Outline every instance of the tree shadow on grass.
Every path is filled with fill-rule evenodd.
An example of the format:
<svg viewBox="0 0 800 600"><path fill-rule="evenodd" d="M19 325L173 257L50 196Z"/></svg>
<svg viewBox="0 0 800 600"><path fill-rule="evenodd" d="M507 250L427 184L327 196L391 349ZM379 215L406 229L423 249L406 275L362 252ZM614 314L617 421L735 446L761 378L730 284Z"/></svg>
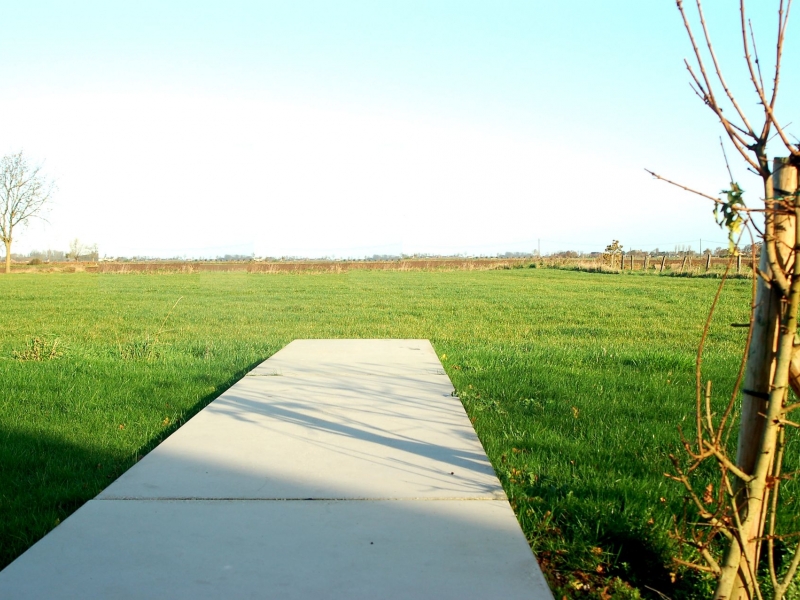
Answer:
<svg viewBox="0 0 800 600"><path fill-rule="evenodd" d="M0 424L0 569L4 568L89 500L93 498L183 424L262 361L258 361L239 370L217 385L214 390L200 398L183 414L183 418L160 431L134 452L129 453L79 444L41 432L19 431Z"/></svg>
<svg viewBox="0 0 800 600"><path fill-rule="evenodd" d="M0 428L0 527L0 568L4 567L105 487L120 473L120 458L100 449L84 447L41 433L35 434Z"/></svg>
<svg viewBox="0 0 800 600"><path fill-rule="evenodd" d="M616 578L639 590L643 598L661 599L665 595L674 600L704 597L707 583L693 571L679 570L673 562L675 547L663 528L655 526L649 516L660 511L641 503L626 503L625 492L582 482L564 482L548 476L540 476L522 485L511 483L510 499L517 507L523 529L538 554L545 557L545 569L555 589L568 588L572 580L592 582L598 589Z"/></svg>

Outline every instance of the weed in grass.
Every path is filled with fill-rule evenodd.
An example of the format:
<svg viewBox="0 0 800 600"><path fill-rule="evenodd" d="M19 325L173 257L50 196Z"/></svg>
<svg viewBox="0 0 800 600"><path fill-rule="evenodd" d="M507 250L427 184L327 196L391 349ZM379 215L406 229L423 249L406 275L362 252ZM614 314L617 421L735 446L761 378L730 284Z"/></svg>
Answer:
<svg viewBox="0 0 800 600"><path fill-rule="evenodd" d="M41 337L32 337L27 340L26 347L21 350L12 350L12 358L19 361L38 361L53 360L62 357L63 353L59 346L61 341L57 338L51 342Z"/></svg>
<svg viewBox="0 0 800 600"><path fill-rule="evenodd" d="M145 336L145 339L132 341L125 344L119 344L119 355L122 360L155 360L161 357L161 350L158 345L158 341Z"/></svg>
<svg viewBox="0 0 800 600"><path fill-rule="evenodd" d="M118 349L120 358L124 360L157 360L163 356L164 345L160 338L165 331L165 327L168 320L175 308L183 297L181 296L175 302L169 310L163 320L158 330L152 336L148 333L142 338L131 341L123 344L118 341Z"/></svg>

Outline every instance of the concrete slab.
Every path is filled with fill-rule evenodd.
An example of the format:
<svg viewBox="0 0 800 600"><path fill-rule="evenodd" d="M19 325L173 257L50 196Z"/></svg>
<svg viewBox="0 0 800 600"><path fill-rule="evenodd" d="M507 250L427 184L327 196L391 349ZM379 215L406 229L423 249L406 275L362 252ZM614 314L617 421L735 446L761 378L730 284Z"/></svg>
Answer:
<svg viewBox="0 0 800 600"><path fill-rule="evenodd" d="M0 573L0 597L16 598L494 598L553 599L475 433L430 343L425 340L298 340L270 358L218 398L99 495Z"/></svg>
<svg viewBox="0 0 800 600"><path fill-rule="evenodd" d="M507 501L342 501L338 502L212 501L92 501L88 503L0 575L0 597L18 600L65 599L218 599L273 598L286 600L331 599L435 599L502 598L506 600L551 598Z"/></svg>
<svg viewBox="0 0 800 600"><path fill-rule="evenodd" d="M297 340L291 343L251 371L250 375L301 375L306 377L323 375L332 376L348 376L401 375L412 376L428 374L446 375L432 345L428 340L396 340L392 339L374 340L347 339L343 340Z"/></svg>
<svg viewBox="0 0 800 600"><path fill-rule="evenodd" d="M424 498L506 498L502 489L459 400L451 395L452 388L446 376L429 376L409 382L400 377L363 377L353 380L318 377L277 376L273 377L245 377L192 419L104 491L100 498L261 498L265 499Z"/></svg>

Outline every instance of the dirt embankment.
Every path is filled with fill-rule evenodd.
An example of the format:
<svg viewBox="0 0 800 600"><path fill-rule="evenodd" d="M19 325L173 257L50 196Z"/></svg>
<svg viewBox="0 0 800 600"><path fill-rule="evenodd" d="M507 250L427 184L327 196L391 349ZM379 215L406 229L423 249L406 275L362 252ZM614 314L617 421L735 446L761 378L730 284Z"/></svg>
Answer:
<svg viewBox="0 0 800 600"><path fill-rule="evenodd" d="M405 271L410 270L481 270L504 269L526 267L531 263L531 259L413 259L390 261L330 261L220 262L184 261L110 262L91 263L87 262L45 263L36 265L16 264L12 266L13 273L65 273L86 272L128 274L143 273L245 272L258 273L298 273L302 272L337 273L359 270Z"/></svg>

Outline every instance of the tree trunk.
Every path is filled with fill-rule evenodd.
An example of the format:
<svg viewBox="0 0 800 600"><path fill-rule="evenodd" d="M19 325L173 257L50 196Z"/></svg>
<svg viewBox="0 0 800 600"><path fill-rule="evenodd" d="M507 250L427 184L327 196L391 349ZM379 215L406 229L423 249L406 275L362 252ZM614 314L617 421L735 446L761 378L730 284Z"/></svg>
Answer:
<svg viewBox="0 0 800 600"><path fill-rule="evenodd" d="M9 274L11 271L11 246L12 240L10 239L5 240L6 257L5 260L5 273Z"/></svg>
<svg viewBox="0 0 800 600"><path fill-rule="evenodd" d="M737 466L748 474L753 474L758 459L766 450L764 437L768 404L775 376L775 362L780 332L781 311L783 297L778 285L772 285L759 276L757 291L751 345L748 353L745 377L742 389L742 409L737 452ZM773 174L765 180L765 196L768 209L774 208L774 197L794 192L797 187L797 171L786 159L776 158L773 163ZM795 217L782 214L773 214L768 210L766 219L771 219L776 240L778 264L787 272L795 242ZM763 507L741 497L742 520L750 522L751 527L745 533L747 540L744 550L753 563L753 569L757 568L759 543L757 539L762 535L764 524L762 518L748 518L747 513L755 509L762 515ZM731 600L745 600L753 596L740 575L731 596ZM759 270L772 278L765 239L759 262ZM740 484L739 491L745 492Z"/></svg>

